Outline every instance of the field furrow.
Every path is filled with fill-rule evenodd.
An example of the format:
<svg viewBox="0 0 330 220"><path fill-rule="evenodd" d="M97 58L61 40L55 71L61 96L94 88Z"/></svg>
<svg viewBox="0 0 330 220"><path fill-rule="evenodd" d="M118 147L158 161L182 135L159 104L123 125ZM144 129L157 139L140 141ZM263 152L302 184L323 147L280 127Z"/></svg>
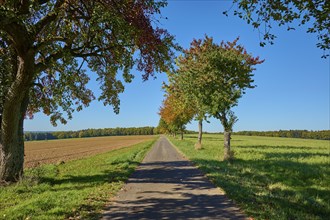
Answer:
<svg viewBox="0 0 330 220"><path fill-rule="evenodd" d="M43 164L64 162L70 160L77 159L90 156L133 145L140 143L144 141L150 140L154 138L154 136L149 136L120 136L98 137L90 138L68 139L57 140L41 141L35 141L25 142L25 168L34 167Z"/></svg>

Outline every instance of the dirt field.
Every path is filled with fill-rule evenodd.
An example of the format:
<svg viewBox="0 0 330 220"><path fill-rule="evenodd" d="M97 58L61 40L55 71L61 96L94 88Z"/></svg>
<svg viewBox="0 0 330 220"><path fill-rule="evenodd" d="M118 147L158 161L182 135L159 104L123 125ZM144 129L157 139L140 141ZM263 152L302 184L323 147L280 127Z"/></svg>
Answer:
<svg viewBox="0 0 330 220"><path fill-rule="evenodd" d="M130 146L141 142L155 138L155 136L113 136L109 137L101 137L89 138L69 139L56 140L42 141L37 141L25 142L25 167L33 167L37 166L41 164L52 163L58 163L62 161L66 161L80 158L98 154L117 149L124 147Z"/></svg>

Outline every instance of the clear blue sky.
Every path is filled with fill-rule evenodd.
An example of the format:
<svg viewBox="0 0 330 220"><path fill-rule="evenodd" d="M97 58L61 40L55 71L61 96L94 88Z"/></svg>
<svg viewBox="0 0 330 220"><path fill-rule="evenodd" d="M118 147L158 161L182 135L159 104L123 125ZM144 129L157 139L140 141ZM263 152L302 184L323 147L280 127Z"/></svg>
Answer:
<svg viewBox="0 0 330 220"><path fill-rule="evenodd" d="M238 106L234 110L239 119L233 130L265 130L296 129L319 130L330 129L330 111L329 107L330 99L329 59L321 59L322 51L315 46L317 40L316 35L306 33L306 28L301 27L289 32L284 29L274 28L272 32L278 36L273 46L268 45L262 49L259 45L258 32L238 18L231 15L227 18L221 13L232 5L229 1L170 1L167 7L162 10L163 16L169 19L161 21L162 27L168 29L170 33L176 36L176 40L183 48L188 48L193 38L203 38L205 34L211 36L217 41L231 41L240 36L240 43L245 46L248 52L259 56L267 61L257 67L254 78L257 88L248 91L240 100ZM49 118L41 113L36 114L33 120L25 120L25 131L77 130L91 128L124 127L157 126L159 119L158 113L163 97L162 82L167 80L165 73L157 74L157 79L142 82L139 72L134 71L136 76L132 84L127 84L125 92L120 95L121 101L121 109L119 115L114 114L111 107L104 107L102 103L93 101L89 107L80 112L75 112L72 120L65 125L52 126L49 122ZM211 119L209 124L203 125L206 131L214 132L223 130L219 121ZM97 82L92 81L89 86L94 90L96 95L100 93ZM197 122L193 122L186 127L191 130L197 130ZM96 80L91 72L91 79Z"/></svg>

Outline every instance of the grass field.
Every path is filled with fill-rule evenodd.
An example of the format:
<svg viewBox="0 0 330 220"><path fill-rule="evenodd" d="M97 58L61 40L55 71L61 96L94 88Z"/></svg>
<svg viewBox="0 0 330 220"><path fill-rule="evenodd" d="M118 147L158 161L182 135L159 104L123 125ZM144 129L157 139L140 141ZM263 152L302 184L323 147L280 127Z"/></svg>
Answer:
<svg viewBox="0 0 330 220"><path fill-rule="evenodd" d="M26 170L24 179L20 182L14 185L0 188L0 219L78 219L98 219L100 211L109 200L122 186L153 144L156 137L153 137L153 140L145 141L136 145L116 150L82 159L70 161L63 164L50 164L28 169Z"/></svg>
<svg viewBox="0 0 330 220"><path fill-rule="evenodd" d="M182 141L170 137L170 139L174 145L200 168L209 178L215 184L220 187L227 193L228 197L232 199L250 216L255 219L329 219L330 211L330 141L262 137L232 136L232 148L235 153L235 159L232 163L222 162L223 154L223 135L204 135L203 144L204 149L197 151L194 149L194 145L197 141L197 136L193 135L189 135Z"/></svg>
<svg viewBox="0 0 330 220"><path fill-rule="evenodd" d="M112 150L133 145L154 138L153 136L144 136L118 136L98 137L84 138L66 139L43 141L31 141L25 142L25 167L33 167L38 166L41 164L58 163L62 161L66 161L74 159L77 159L106 152Z"/></svg>

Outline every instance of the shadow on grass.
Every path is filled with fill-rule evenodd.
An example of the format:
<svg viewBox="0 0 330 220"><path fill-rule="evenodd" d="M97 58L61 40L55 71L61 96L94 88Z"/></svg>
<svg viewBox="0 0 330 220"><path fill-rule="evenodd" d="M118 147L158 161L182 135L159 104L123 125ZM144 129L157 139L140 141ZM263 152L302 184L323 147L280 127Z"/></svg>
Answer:
<svg viewBox="0 0 330 220"><path fill-rule="evenodd" d="M95 185L100 184L118 182L125 182L133 172L134 172L135 168L139 163L135 162L129 162L129 166L128 166L123 169L121 168L109 170L104 170L100 173L98 174L86 175L80 174L82 175L67 175L60 177L40 177L40 181L41 183L45 183L53 186L56 185L72 185L73 188L76 189L79 187L82 189L89 186L92 187ZM68 190L70 188L60 188L64 190ZM115 165L119 165L119 162L118 164ZM113 162L112 165L114 165Z"/></svg>
<svg viewBox="0 0 330 220"><path fill-rule="evenodd" d="M256 150L261 149L265 150L278 149L283 150L287 149L300 150L326 150L329 148L325 147L316 147L298 146L275 146L259 145L255 146L249 145L251 146L247 145L249 146L235 146L235 148L244 149L251 149ZM238 140L234 140L233 142L237 141Z"/></svg>
<svg viewBox="0 0 330 220"><path fill-rule="evenodd" d="M61 171L60 165L55 166L51 169L46 170L42 173L43 167L33 168L41 170L40 174L38 173L35 177L33 172L26 181L32 181L29 179L39 179L31 184L36 186L40 184L47 184L51 187L47 187L40 189L38 187L38 193L43 193L43 191L48 191L56 193L69 191L67 192L77 191L75 192L92 189L96 186L101 186L108 183L110 184L114 183L119 186L122 182L126 182L131 174L135 171L135 168L139 163L135 161L127 160L121 161L113 161L105 166L112 167L112 169L106 169L101 168L101 171L96 171L88 175L84 171L80 174L66 175L58 175ZM97 198L90 197L86 198L86 203L81 204L78 208L70 213L61 211L55 214L58 215L65 215L68 220L70 218L75 219L81 218L80 214L84 212L84 218L89 219L99 219L102 210L100 210L93 204L98 204L102 203L105 204L109 201L108 194L106 198L97 196ZM33 187L23 187L20 192L23 193L33 190Z"/></svg>
<svg viewBox="0 0 330 220"><path fill-rule="evenodd" d="M255 216L264 219L326 219L330 214L330 191L328 183L330 174L329 168L323 164L310 164L286 160L293 157L298 157L302 154L288 153L274 153L268 155L272 158L277 158L277 160L251 160L235 159L232 164L223 161L196 159L192 160L207 174L214 183L224 189L230 198L242 205L249 215ZM324 156L324 154L316 154L319 156ZM301 155L310 156L307 153Z"/></svg>

